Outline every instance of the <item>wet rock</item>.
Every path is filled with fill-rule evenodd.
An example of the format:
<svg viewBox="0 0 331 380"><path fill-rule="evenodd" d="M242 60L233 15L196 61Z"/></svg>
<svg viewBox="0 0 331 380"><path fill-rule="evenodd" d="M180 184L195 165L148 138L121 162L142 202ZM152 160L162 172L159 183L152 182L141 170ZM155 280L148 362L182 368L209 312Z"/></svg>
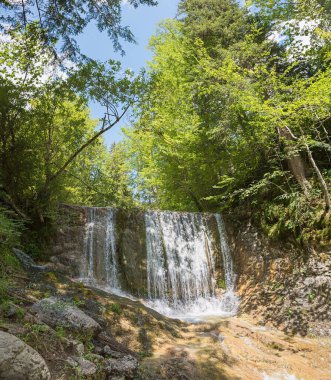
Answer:
<svg viewBox="0 0 331 380"><path fill-rule="evenodd" d="M16 257L22 265L27 271L42 272L49 271L49 270L48 266L42 266L36 265L33 259L28 255L22 251L14 248L13 251Z"/></svg>
<svg viewBox="0 0 331 380"><path fill-rule="evenodd" d="M109 375L108 379L112 379L115 377L122 377L126 379L133 379L136 375L139 365L137 359L130 355L126 355L119 359L106 359L104 363L105 372Z"/></svg>
<svg viewBox="0 0 331 380"><path fill-rule="evenodd" d="M31 311L36 314L39 319L45 323L53 327L59 326L73 330L86 335L96 335L101 330L101 326L94 320L77 307L54 297L42 299L42 300L32 306Z"/></svg>
<svg viewBox="0 0 331 380"><path fill-rule="evenodd" d="M13 335L0 331L0 378L3 380L46 380L50 379L50 373L45 361L40 355L40 354L21 340Z"/></svg>

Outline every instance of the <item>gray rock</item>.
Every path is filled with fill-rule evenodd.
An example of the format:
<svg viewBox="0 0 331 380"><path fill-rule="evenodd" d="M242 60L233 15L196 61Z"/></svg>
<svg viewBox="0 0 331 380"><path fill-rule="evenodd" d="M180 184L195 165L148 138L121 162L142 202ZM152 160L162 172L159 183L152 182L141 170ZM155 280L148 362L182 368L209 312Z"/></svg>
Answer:
<svg viewBox="0 0 331 380"><path fill-rule="evenodd" d="M126 355L125 354L112 350L108 345L104 346L103 351L104 354L112 357L113 358L121 358Z"/></svg>
<svg viewBox="0 0 331 380"><path fill-rule="evenodd" d="M110 379L113 379L115 377L123 377L129 379L133 379L137 372L139 364L137 360L133 356L129 355L125 355L120 359L106 359L104 363L105 372L109 375L111 375Z"/></svg>
<svg viewBox="0 0 331 380"><path fill-rule="evenodd" d="M72 357L67 360L68 364L75 368L77 374L81 376L91 376L95 375L97 371L97 367L95 364L88 360L81 357Z"/></svg>
<svg viewBox="0 0 331 380"><path fill-rule="evenodd" d="M94 320L77 307L54 297L43 299L32 306L31 311L36 314L39 319L48 325L54 327L61 326L84 334L95 335L101 330L101 326Z"/></svg>
<svg viewBox="0 0 331 380"><path fill-rule="evenodd" d="M82 356L83 355L85 351L84 344L80 342L75 340L71 340L67 339L67 346L72 352L73 353L78 356Z"/></svg>
<svg viewBox="0 0 331 380"><path fill-rule="evenodd" d="M0 379L5 380L46 380L50 379L50 373L46 363L39 353L15 336L5 332L0 331Z"/></svg>
<svg viewBox="0 0 331 380"><path fill-rule="evenodd" d="M104 359L104 357L100 355L93 353L89 353L88 356L89 359L94 362L102 362Z"/></svg>
<svg viewBox="0 0 331 380"><path fill-rule="evenodd" d="M14 248L13 251L15 255L25 269L29 271L42 272L49 271L50 269L46 266L44 266L36 265L33 259L28 255L22 251Z"/></svg>

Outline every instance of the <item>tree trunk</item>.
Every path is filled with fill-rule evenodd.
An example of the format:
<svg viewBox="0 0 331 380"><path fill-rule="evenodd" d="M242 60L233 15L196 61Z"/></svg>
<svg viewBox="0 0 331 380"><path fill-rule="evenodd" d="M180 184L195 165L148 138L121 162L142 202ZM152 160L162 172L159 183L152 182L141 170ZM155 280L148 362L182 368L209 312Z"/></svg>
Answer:
<svg viewBox="0 0 331 380"><path fill-rule="evenodd" d="M327 185L312 155L312 153L308 145L308 144L305 143L305 145L307 152L309 160L315 172L316 173L320 184L324 195L325 205L325 213L327 213L330 209L330 194L329 194Z"/></svg>
<svg viewBox="0 0 331 380"><path fill-rule="evenodd" d="M287 163L290 170L296 180L302 189L305 195L308 196L311 186L306 176L306 166L304 161L300 153L296 152L291 153L291 149L290 142L297 139L293 134L290 129L286 127L281 127L283 128L278 128L278 132L279 136L284 142L285 147L284 148L285 152L287 155Z"/></svg>

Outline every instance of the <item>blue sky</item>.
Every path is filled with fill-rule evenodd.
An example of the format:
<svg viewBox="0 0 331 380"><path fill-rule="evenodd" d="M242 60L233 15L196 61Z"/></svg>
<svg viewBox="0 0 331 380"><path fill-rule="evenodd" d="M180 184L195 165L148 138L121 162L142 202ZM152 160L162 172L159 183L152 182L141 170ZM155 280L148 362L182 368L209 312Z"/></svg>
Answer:
<svg viewBox="0 0 331 380"><path fill-rule="evenodd" d="M158 23L166 18L172 18L176 16L177 8L179 0L159 0L159 5L155 7L141 6L136 9L127 4L123 4L123 19L122 24L129 26L135 37L137 44L131 44L123 42L122 45L126 53L123 57L119 54L114 52L111 42L105 33L101 34L94 25L90 25L84 33L78 39L78 41L83 53L95 59L106 60L110 58L120 60L124 68L130 68L137 73L141 68L146 66L146 61L150 60L152 56L150 51L147 48L148 42L151 36L155 33ZM113 142L119 141L122 137L121 128L125 122L120 125L118 125L104 135L107 144L109 145ZM102 116L102 109L95 104L90 105L93 118Z"/></svg>

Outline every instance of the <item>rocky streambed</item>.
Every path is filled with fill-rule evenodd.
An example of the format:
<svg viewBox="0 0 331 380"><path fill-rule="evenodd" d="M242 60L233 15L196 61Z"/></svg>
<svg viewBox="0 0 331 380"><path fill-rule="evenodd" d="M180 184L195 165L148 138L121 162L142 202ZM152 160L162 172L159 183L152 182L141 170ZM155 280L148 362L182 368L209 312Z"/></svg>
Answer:
<svg viewBox="0 0 331 380"><path fill-rule="evenodd" d="M167 318L146 307L142 303L113 295L72 281L63 275L49 271L46 266L42 271L15 273L11 290L12 300L1 306L0 345L0 379L55 379L115 379L168 380L243 379L247 380L310 379L326 380L331 378L331 337L291 336L274 328L259 325L247 314L226 319L211 319L192 324Z"/></svg>
<svg viewBox="0 0 331 380"><path fill-rule="evenodd" d="M225 229L220 235L228 236L227 247L233 258L232 278L236 280L236 293L241 297L237 317L225 318L216 317L193 323L168 318L149 308L137 298L129 299L91 287L100 285L113 272L104 268L103 263L115 254L119 260L113 268L117 269L118 279L124 290L141 289L131 293L146 300L146 292L149 288L148 273L159 273L157 265L154 271L148 271L147 262L155 262L147 254L142 225L146 221L138 211L123 212L118 230L103 227L104 215L109 216L109 209L98 210L100 219L89 223L85 207L64 207L61 223L48 248L49 262L39 265L21 251L15 250L16 257L21 263L21 267L12 268L9 296L0 302L0 379L61 380L81 379L146 380L204 380L208 379L283 380L331 380L331 258L330 247L312 247L308 252L287 243L273 242L248 223L239 224L226 218ZM226 261L223 254L207 256L212 258L217 286L226 285ZM90 281L79 282L80 266L87 263L93 276L89 276ZM201 252L207 252L210 247L219 248L222 239L216 236L212 245L203 245ZM216 231L215 216L207 215L206 220L212 220L210 231ZM113 233L118 245L114 251L109 238ZM176 215L176 221L186 220L184 216ZM195 233L198 242L206 236ZM172 222L173 226L190 224ZM198 221L200 217L195 215L192 219ZM163 248L157 244L157 253ZM191 256L197 258L194 248Z"/></svg>

